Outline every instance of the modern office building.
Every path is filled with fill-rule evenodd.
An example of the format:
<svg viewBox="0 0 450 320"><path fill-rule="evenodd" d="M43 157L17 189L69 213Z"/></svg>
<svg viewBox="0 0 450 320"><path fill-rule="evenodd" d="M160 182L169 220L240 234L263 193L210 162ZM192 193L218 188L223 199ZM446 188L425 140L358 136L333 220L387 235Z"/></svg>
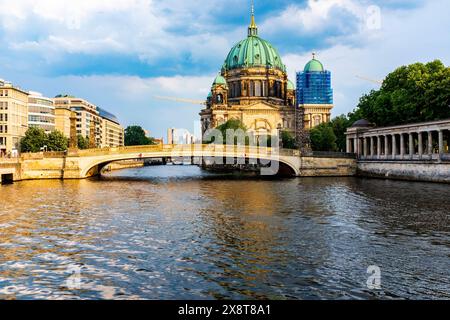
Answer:
<svg viewBox="0 0 450 320"><path fill-rule="evenodd" d="M324 69L323 64L317 59L313 53L313 59L307 63L303 71L298 73L297 74L297 91L296 95L297 101L297 107L304 109L304 116L305 128L308 129L312 128L320 124L331 120L331 111L333 107L333 90L331 84L331 72Z"/></svg>
<svg viewBox="0 0 450 320"><path fill-rule="evenodd" d="M43 129L47 134L55 130L55 109L54 104L52 99L44 97L41 93L30 91L28 98L28 127L34 127Z"/></svg>
<svg viewBox="0 0 450 320"><path fill-rule="evenodd" d="M70 120L72 112L69 107L58 106L60 107L55 107L55 129L61 132L67 137L70 138L71 126Z"/></svg>
<svg viewBox="0 0 450 320"><path fill-rule="evenodd" d="M58 121L58 125L64 124L64 132L67 137L70 137L70 115L67 111L67 109L76 113L76 128L77 134L89 138L91 147L102 147L102 120L97 109L97 106L84 99L68 95L58 95L53 99L56 111L63 109L56 114L64 114L64 118L63 121ZM67 115L69 118L69 134L67 134Z"/></svg>
<svg viewBox="0 0 450 320"><path fill-rule="evenodd" d="M4 80L0 80L0 156L9 155L16 156L20 149L20 140L24 137L28 127L28 92L21 89Z"/></svg>
<svg viewBox="0 0 450 320"><path fill-rule="evenodd" d="M116 116L84 99L68 95L58 95L53 100L55 105L56 121L56 128L64 133L68 137L70 137L70 118L73 111L76 116L76 131L77 135L81 135L89 139L91 148L115 147L124 145L124 130Z"/></svg>
<svg viewBox="0 0 450 320"><path fill-rule="evenodd" d="M97 108L99 114L102 119L102 147L117 147L124 146L124 130L116 116L101 108Z"/></svg>

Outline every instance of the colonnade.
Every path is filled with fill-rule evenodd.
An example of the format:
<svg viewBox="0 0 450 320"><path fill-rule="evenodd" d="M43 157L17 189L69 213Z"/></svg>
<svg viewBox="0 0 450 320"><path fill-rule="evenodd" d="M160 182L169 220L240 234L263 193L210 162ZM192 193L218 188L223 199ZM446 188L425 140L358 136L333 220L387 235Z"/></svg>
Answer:
<svg viewBox="0 0 450 320"><path fill-rule="evenodd" d="M439 127L427 125L426 124L422 127L416 125L414 131L410 130L407 126L394 127L382 129L359 128L353 130L349 129L347 136L347 153L356 153L360 159L375 160L381 160L385 159L396 160L450 160L449 148L450 140L450 120L447 128L439 126Z"/></svg>

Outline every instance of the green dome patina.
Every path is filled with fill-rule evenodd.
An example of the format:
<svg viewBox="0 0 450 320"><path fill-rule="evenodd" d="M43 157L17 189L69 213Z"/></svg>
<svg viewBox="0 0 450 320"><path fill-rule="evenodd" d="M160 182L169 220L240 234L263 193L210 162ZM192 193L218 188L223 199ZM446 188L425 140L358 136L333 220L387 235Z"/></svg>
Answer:
<svg viewBox="0 0 450 320"><path fill-rule="evenodd" d="M295 86L293 82L290 80L288 80L287 85L287 90L295 90Z"/></svg>
<svg viewBox="0 0 450 320"><path fill-rule="evenodd" d="M315 54L313 54L313 59L307 63L304 69L304 72L324 72L324 68L322 63L320 61L315 58Z"/></svg>
<svg viewBox="0 0 450 320"><path fill-rule="evenodd" d="M258 35L258 29L255 22L253 5L252 8L252 13L251 22L248 31L248 37L235 45L228 54L223 67L226 70L241 68L256 67L260 67L275 68L286 72L286 68L282 61L278 52L268 41L261 39Z"/></svg>
<svg viewBox="0 0 450 320"><path fill-rule="evenodd" d="M267 41L262 39L257 36L250 36L236 44L231 50L227 57L223 68L227 70L246 67L264 67L280 69L285 72L286 68L282 61L278 51Z"/></svg>
<svg viewBox="0 0 450 320"><path fill-rule="evenodd" d="M218 75L215 79L213 83L213 87L215 85L227 85L226 79L221 75Z"/></svg>

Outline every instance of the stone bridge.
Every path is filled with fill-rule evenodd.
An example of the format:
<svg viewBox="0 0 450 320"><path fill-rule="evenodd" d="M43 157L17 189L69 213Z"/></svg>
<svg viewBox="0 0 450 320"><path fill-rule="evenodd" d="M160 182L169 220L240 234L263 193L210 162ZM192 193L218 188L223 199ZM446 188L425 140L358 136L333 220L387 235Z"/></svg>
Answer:
<svg viewBox="0 0 450 320"><path fill-rule="evenodd" d="M82 179L100 174L103 168L112 162L136 159L166 159L179 158L199 158L206 163L232 164L236 163L241 164L260 164L262 175L272 175L279 174L293 176L353 176L356 172L356 159L350 155L342 154L326 154L303 156L296 150L277 149L246 146L206 145L195 144L197 145L169 145L139 146L82 150L75 149L59 153L52 152L28 154L22 154L19 162L19 166L14 173L14 180L43 179Z"/></svg>

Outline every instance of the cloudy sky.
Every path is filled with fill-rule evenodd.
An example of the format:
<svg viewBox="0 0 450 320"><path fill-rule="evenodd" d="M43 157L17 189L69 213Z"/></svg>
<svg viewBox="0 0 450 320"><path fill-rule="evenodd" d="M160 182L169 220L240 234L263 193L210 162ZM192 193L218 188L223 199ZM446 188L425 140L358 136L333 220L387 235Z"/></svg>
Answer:
<svg viewBox="0 0 450 320"><path fill-rule="evenodd" d="M125 125L138 124L151 131L155 137L165 136L168 127L186 128L192 130L201 106L158 100L154 96L169 96L200 100L205 99L213 79L219 71L230 48L246 36L249 22L250 0L76 0L0 0L0 77L29 90L39 91L51 97L62 92L82 97L116 114ZM288 69L291 80L295 80L295 72L302 69L315 51L328 70L332 71L335 94L334 116L353 110L362 94L378 86L374 83L358 79L357 75L373 79L383 79L385 75L400 65L441 59L445 64L450 65L450 18L450 2L444 0L255 0L256 16L260 36L276 45Z"/></svg>

